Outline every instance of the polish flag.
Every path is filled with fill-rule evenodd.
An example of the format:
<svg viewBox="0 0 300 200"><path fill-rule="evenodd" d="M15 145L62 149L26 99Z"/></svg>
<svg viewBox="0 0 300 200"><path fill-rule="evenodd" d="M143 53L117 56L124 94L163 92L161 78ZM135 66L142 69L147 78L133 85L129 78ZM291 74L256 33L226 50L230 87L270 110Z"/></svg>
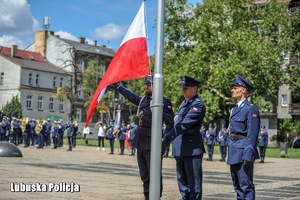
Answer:
<svg viewBox="0 0 300 200"><path fill-rule="evenodd" d="M146 40L146 34L144 16L145 2L143 1L141 6L138 12L128 30L120 46L112 60L109 65L105 73L96 90L92 99L87 113L87 117L85 127L87 127L92 116L97 106L105 92L106 87L114 83L127 80L131 80L146 77L149 73L149 67L147 47Z"/></svg>

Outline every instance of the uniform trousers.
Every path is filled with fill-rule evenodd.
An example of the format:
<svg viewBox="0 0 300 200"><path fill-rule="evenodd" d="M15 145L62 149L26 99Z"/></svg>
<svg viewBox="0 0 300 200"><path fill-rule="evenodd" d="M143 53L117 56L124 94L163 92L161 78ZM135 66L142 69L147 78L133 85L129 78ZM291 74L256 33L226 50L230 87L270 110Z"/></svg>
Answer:
<svg viewBox="0 0 300 200"><path fill-rule="evenodd" d="M150 175L150 155L151 151L149 150L137 149L137 160L139 168L140 177L143 183L143 190L144 196L149 196ZM162 194L163 187L162 182L162 175L161 173L160 186L160 197Z"/></svg>
<svg viewBox="0 0 300 200"><path fill-rule="evenodd" d="M115 138L109 138L110 147L111 151L111 153L114 153L114 144Z"/></svg>
<svg viewBox="0 0 300 200"><path fill-rule="evenodd" d="M40 148L44 147L44 137L43 133L39 133L41 134L38 134L38 147Z"/></svg>
<svg viewBox="0 0 300 200"><path fill-rule="evenodd" d="M244 163L240 163L231 165L230 166L231 175L232 179L234 188L237 194L237 200L255 200L255 187L253 183L253 169L254 171L253 162L248 169L244 169L243 164Z"/></svg>
<svg viewBox="0 0 300 200"><path fill-rule="evenodd" d="M214 144L207 144L207 148L208 154L212 156L214 152Z"/></svg>
<svg viewBox="0 0 300 200"><path fill-rule="evenodd" d="M5 133L0 133L0 141L4 141Z"/></svg>
<svg viewBox="0 0 300 200"><path fill-rule="evenodd" d="M119 140L119 141L121 152L123 152L125 148L125 140Z"/></svg>
<svg viewBox="0 0 300 200"><path fill-rule="evenodd" d="M261 159L263 157L265 157L266 147L267 146L259 146L260 154Z"/></svg>
<svg viewBox="0 0 300 200"><path fill-rule="evenodd" d="M220 146L220 151L221 157L226 157L227 153L227 146Z"/></svg>
<svg viewBox="0 0 300 200"><path fill-rule="evenodd" d="M203 180L202 164L203 154L199 154L201 155L189 156L177 156L175 157L176 161L177 181L180 193L182 196L182 200L201 200L202 198L202 178Z"/></svg>

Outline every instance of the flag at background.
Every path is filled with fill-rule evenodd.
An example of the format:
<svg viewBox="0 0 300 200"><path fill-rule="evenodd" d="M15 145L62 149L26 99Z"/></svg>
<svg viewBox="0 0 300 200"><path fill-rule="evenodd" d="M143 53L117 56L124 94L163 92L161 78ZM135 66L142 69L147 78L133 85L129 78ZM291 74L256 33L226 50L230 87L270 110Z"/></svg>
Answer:
<svg viewBox="0 0 300 200"><path fill-rule="evenodd" d="M92 99L87 113L87 117L85 127L87 127L90 120L97 106L105 92L106 87L114 83L126 80L131 80L146 77L149 73L149 66L146 39L145 21L144 16L145 2L143 1L141 6L138 12L128 30L120 46L112 60L109 65L105 73L96 90Z"/></svg>
<svg viewBox="0 0 300 200"><path fill-rule="evenodd" d="M115 127L120 127L121 111L122 110L116 110L117 114L116 115L115 123Z"/></svg>

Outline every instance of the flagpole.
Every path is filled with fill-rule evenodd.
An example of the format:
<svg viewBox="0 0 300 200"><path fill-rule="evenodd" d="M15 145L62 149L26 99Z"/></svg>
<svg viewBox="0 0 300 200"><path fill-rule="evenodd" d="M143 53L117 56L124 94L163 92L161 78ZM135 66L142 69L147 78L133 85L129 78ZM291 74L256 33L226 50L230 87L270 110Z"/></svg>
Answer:
<svg viewBox="0 0 300 200"><path fill-rule="evenodd" d="M150 200L155 200L160 199L160 184L162 160L161 149L162 133L163 99L163 63L164 41L164 14L165 0L157 0L156 33L155 56L154 78L153 83L152 108L152 118L151 141L150 174L150 187L149 196Z"/></svg>

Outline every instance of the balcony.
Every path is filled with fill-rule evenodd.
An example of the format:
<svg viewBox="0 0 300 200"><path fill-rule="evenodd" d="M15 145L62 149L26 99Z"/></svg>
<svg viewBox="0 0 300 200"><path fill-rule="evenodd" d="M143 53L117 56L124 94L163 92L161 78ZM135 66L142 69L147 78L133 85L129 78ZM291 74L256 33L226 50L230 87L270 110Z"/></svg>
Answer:
<svg viewBox="0 0 300 200"><path fill-rule="evenodd" d="M296 114L300 115L300 104L298 103L296 104L289 104L289 114Z"/></svg>

